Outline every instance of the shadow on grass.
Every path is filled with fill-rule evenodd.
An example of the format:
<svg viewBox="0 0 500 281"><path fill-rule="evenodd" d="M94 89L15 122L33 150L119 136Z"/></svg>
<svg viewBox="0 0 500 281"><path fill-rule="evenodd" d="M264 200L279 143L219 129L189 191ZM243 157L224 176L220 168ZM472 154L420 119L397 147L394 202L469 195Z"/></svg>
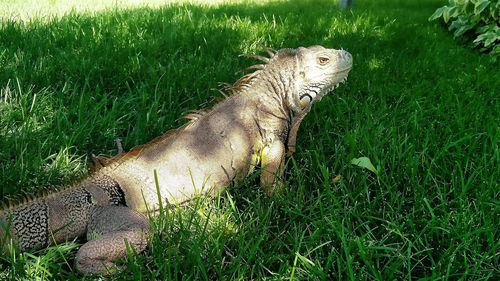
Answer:
<svg viewBox="0 0 500 281"><path fill-rule="evenodd" d="M294 47L320 44L327 47L344 48L353 51L358 45L365 46L367 41L374 46L380 45L379 41L389 40L383 33L383 29L365 30L374 26L360 26L363 16L371 19L377 27L388 20L356 12L338 10L336 5L325 1L299 1L271 3L253 6L232 4L219 7L202 7L193 5L167 6L158 9L142 8L101 12L93 16L73 14L45 22L34 20L31 24L2 23L0 45L3 50L0 61L3 69L0 76L3 86L9 80L19 79L23 85L32 85L36 88L62 88L64 84L69 83L87 87L91 90L97 89L116 94L149 82L155 82L148 87L170 88L196 90L202 85L205 90L218 81L234 80L234 65L238 63L237 56L243 52L258 51L265 45L275 48ZM225 63L229 73L220 74L222 69L214 69L214 62ZM162 75L166 75L166 79L159 80ZM356 60L357 65L365 60Z"/></svg>
<svg viewBox="0 0 500 281"><path fill-rule="evenodd" d="M305 46L317 44L337 48L344 47L356 54L363 41L377 42L384 39L379 34L359 33L353 27L360 18L347 11L339 11L336 5L328 2L298 2L251 5L234 4L217 7L204 7L193 5L174 5L156 9L144 8L104 11L95 15L71 14L58 19L40 21L35 19L30 23L1 22L0 31L0 85L3 90L2 118L7 125L0 130L2 146L15 148L2 150L2 167L0 175L6 187L2 193L14 193L19 182L33 187L44 182L31 179L47 172L40 168L48 155L58 155L60 149L80 155L88 153L114 153L113 138L122 137L127 148L143 143L180 123L177 119L187 111L206 106L219 82L233 82L243 74L238 71L254 63L247 59L237 57L242 53L260 52L262 45L276 48ZM45 183L61 183L58 178L69 178L76 166L58 175L57 171L49 172ZM34 157L42 158L35 161L18 161ZM355 60L356 68L366 60ZM20 170L26 172L18 176Z"/></svg>

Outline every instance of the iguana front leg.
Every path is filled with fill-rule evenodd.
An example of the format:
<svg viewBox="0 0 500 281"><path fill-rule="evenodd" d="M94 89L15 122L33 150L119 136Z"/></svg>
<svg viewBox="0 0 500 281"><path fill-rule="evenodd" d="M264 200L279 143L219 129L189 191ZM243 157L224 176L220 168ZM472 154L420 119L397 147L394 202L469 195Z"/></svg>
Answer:
<svg viewBox="0 0 500 281"><path fill-rule="evenodd" d="M266 193L271 194L281 187L283 184L282 179L284 168L285 147L282 141L277 140L262 149L261 156L261 167L260 184L264 189Z"/></svg>
<svg viewBox="0 0 500 281"><path fill-rule="evenodd" d="M88 226L87 235L88 242L83 245L79 250L76 256L76 267L79 272L86 274L109 274L119 270L114 261L127 257L127 252L133 250L137 252L141 252L147 247L147 240L149 233L149 223L147 218L143 215L127 207L121 206L106 206L96 208L92 215Z"/></svg>
<svg viewBox="0 0 500 281"><path fill-rule="evenodd" d="M279 140L274 141L272 144L264 147L261 153L261 166L262 170L260 178L260 184L268 194L272 194L275 190L280 188L283 185L282 178L284 170L284 161L285 155L290 156L295 152L297 133L303 119L311 109L310 104L304 106L304 109L294 117L289 131L286 148L285 147L284 143Z"/></svg>

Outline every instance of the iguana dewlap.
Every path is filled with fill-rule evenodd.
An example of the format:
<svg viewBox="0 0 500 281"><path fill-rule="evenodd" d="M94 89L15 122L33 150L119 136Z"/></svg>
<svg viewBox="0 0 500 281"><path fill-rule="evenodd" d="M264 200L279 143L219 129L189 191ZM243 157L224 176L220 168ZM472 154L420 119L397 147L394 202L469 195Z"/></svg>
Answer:
<svg viewBox="0 0 500 281"><path fill-rule="evenodd" d="M13 239L23 251L65 241L82 236L89 240L79 250L76 257L77 270L84 273L105 273L115 267L115 261L126 256L125 240L138 251L145 250L149 228L148 221L144 215L147 211L155 211L160 203L154 177L155 170L163 204L173 205L187 201L200 194L215 194L231 184L247 176L258 164L261 168L260 183L267 193L273 193L280 185L285 155L294 153L297 133L300 123L313 104L345 80L352 66L352 56L344 50L326 49L320 46L313 46L308 48L282 49L277 52L267 49L270 58L253 55L265 63L250 67L257 70L244 76L229 88L231 95L208 111L188 115L190 121L180 128L170 131L149 143L135 148L108 161L105 166L95 172L88 178L64 190L8 207L0 211L0 221L8 230L0 230L0 238L5 241Z"/></svg>

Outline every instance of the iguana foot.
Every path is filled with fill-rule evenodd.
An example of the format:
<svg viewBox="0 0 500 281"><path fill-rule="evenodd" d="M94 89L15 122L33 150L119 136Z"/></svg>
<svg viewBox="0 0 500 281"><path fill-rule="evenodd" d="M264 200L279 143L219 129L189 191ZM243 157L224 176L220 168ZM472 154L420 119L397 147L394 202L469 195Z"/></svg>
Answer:
<svg viewBox="0 0 500 281"><path fill-rule="evenodd" d="M146 248L149 231L149 223L147 218L143 215L127 207L117 206L97 207L92 215L88 226L87 235L88 242L83 245L79 250L76 256L76 267L79 272L85 274L110 274L121 270L115 263L115 262L126 257L128 252L134 251L141 252Z"/></svg>

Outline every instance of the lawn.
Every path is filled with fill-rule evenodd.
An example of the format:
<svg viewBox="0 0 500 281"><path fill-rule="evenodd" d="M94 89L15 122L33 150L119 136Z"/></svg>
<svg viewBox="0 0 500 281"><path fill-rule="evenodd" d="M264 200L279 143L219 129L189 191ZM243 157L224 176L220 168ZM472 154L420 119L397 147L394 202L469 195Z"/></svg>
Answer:
<svg viewBox="0 0 500 281"><path fill-rule="evenodd" d="M23 1L9 1L0 11L0 182L2 199L25 192L36 193L40 188L72 182L87 175L87 158L92 154L116 154L115 138L120 138L127 150L186 122L179 118L191 110L212 106L221 96L217 91L220 82L234 82L253 61L238 54L261 53L262 46L277 48L317 45L346 49L353 54L354 66L347 83L315 105L301 126L296 154L287 161L285 192L269 198L260 191L255 176L233 187L218 198L200 198L185 208L173 209L154 220L155 233L144 255L132 254L123 264L125 270L108 280L492 280L500 277L499 262L500 62L457 41L437 22L428 22L428 17L446 1L428 0L357 0L352 10L341 10L331 1L253 2L206 5L202 3L159 5L127 5L107 0L106 4L72 9L55 1L40 2L38 12L21 15ZM73 261L78 243L70 243L31 253L9 253L0 258L0 278L25 280L78 279L93 280L75 273ZM350 164L351 159L365 156L371 160L378 173Z"/></svg>

